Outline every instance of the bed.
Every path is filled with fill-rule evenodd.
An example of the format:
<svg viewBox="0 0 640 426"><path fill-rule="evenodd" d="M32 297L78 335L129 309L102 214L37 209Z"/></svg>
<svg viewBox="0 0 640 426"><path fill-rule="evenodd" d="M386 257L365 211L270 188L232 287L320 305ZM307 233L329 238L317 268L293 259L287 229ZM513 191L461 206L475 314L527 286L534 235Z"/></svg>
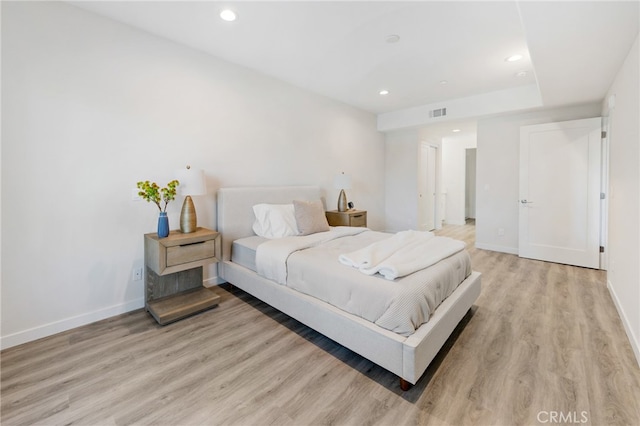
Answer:
<svg viewBox="0 0 640 426"><path fill-rule="evenodd" d="M400 377L400 386L404 391L417 382L449 336L480 294L480 274L472 270L429 315L428 321L420 325L414 330L390 330L395 326L381 325L366 319L362 315L349 312L323 300L258 274L254 257L263 240L255 236L253 227L255 219L253 206L263 203L287 204L295 200L321 200L321 190L314 186L295 186L291 187L251 187L219 189L217 199L217 216L218 230L222 236L222 260L219 264L219 275L227 282L241 289ZM347 271L348 266L340 265L336 258L334 267L344 275L359 273ZM238 241L242 241L241 246L233 243ZM370 278L381 280L380 276Z"/></svg>

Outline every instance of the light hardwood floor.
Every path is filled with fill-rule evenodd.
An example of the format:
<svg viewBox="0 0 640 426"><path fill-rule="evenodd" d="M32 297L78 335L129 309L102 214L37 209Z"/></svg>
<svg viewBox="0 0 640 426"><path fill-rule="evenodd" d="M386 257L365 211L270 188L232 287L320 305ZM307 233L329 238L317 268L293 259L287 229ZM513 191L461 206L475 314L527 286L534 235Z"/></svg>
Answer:
<svg viewBox="0 0 640 426"><path fill-rule="evenodd" d="M483 293L415 387L402 393L395 376L237 289L225 287L218 290L222 297L220 307L162 328L142 309L1 352L1 425L61 424L156 424L179 425L202 424L273 425L337 424L422 425L528 425L543 424L640 425L640 371L607 289L605 272L522 259L512 255L473 249L474 226L446 227L441 233L467 241L475 270L482 272Z"/></svg>

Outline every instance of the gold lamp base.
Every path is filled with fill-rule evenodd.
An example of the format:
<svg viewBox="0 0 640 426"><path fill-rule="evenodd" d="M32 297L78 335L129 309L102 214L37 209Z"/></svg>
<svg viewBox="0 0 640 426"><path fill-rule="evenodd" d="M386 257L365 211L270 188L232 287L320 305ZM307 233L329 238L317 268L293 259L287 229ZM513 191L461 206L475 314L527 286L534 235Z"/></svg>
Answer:
<svg viewBox="0 0 640 426"><path fill-rule="evenodd" d="M197 219L195 207L192 200L191 196L186 196L184 200L181 212L180 219L180 229L182 233L191 233L196 231L197 227Z"/></svg>
<svg viewBox="0 0 640 426"><path fill-rule="evenodd" d="M344 212L348 210L348 207L346 195L343 189L342 189L339 195L337 207L339 212Z"/></svg>

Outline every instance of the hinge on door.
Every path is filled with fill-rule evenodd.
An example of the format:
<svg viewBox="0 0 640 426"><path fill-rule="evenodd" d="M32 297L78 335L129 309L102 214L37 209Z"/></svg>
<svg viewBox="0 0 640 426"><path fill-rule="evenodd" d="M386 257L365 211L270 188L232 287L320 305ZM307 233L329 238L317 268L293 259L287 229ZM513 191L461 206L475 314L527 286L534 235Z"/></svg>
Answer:
<svg viewBox="0 0 640 426"><path fill-rule="evenodd" d="M605 252L605 248L604 246L600 246L599 249L600 253L604 253Z"/></svg>
<svg viewBox="0 0 640 426"><path fill-rule="evenodd" d="M600 195L600 199L603 200L607 197L606 196L605 193L601 193Z"/></svg>
<svg viewBox="0 0 640 426"><path fill-rule="evenodd" d="M601 131L601 138L604 139L606 138L607 134L607 132L605 131Z"/></svg>

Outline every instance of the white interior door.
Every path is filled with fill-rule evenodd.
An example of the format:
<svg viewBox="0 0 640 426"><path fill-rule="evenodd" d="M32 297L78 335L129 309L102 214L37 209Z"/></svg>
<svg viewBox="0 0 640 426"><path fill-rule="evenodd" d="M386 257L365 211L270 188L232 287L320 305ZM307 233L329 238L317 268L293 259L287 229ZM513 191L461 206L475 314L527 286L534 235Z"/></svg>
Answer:
<svg viewBox="0 0 640 426"><path fill-rule="evenodd" d="M476 219L476 155L477 148L467 148L465 151L466 156L465 171L465 219Z"/></svg>
<svg viewBox="0 0 640 426"><path fill-rule="evenodd" d="M436 148L432 146L428 146L427 167L426 209L426 221L428 230L434 230L436 226L435 221L436 197Z"/></svg>
<svg viewBox="0 0 640 426"><path fill-rule="evenodd" d="M574 121L521 127L520 153L519 256L529 258L599 269L601 152L601 117Z"/></svg>
<svg viewBox="0 0 640 426"><path fill-rule="evenodd" d="M421 145L422 169L422 174L419 185L419 196L421 223L421 229L429 231L436 229L435 216L436 218L436 162L437 150L435 147L424 144Z"/></svg>

